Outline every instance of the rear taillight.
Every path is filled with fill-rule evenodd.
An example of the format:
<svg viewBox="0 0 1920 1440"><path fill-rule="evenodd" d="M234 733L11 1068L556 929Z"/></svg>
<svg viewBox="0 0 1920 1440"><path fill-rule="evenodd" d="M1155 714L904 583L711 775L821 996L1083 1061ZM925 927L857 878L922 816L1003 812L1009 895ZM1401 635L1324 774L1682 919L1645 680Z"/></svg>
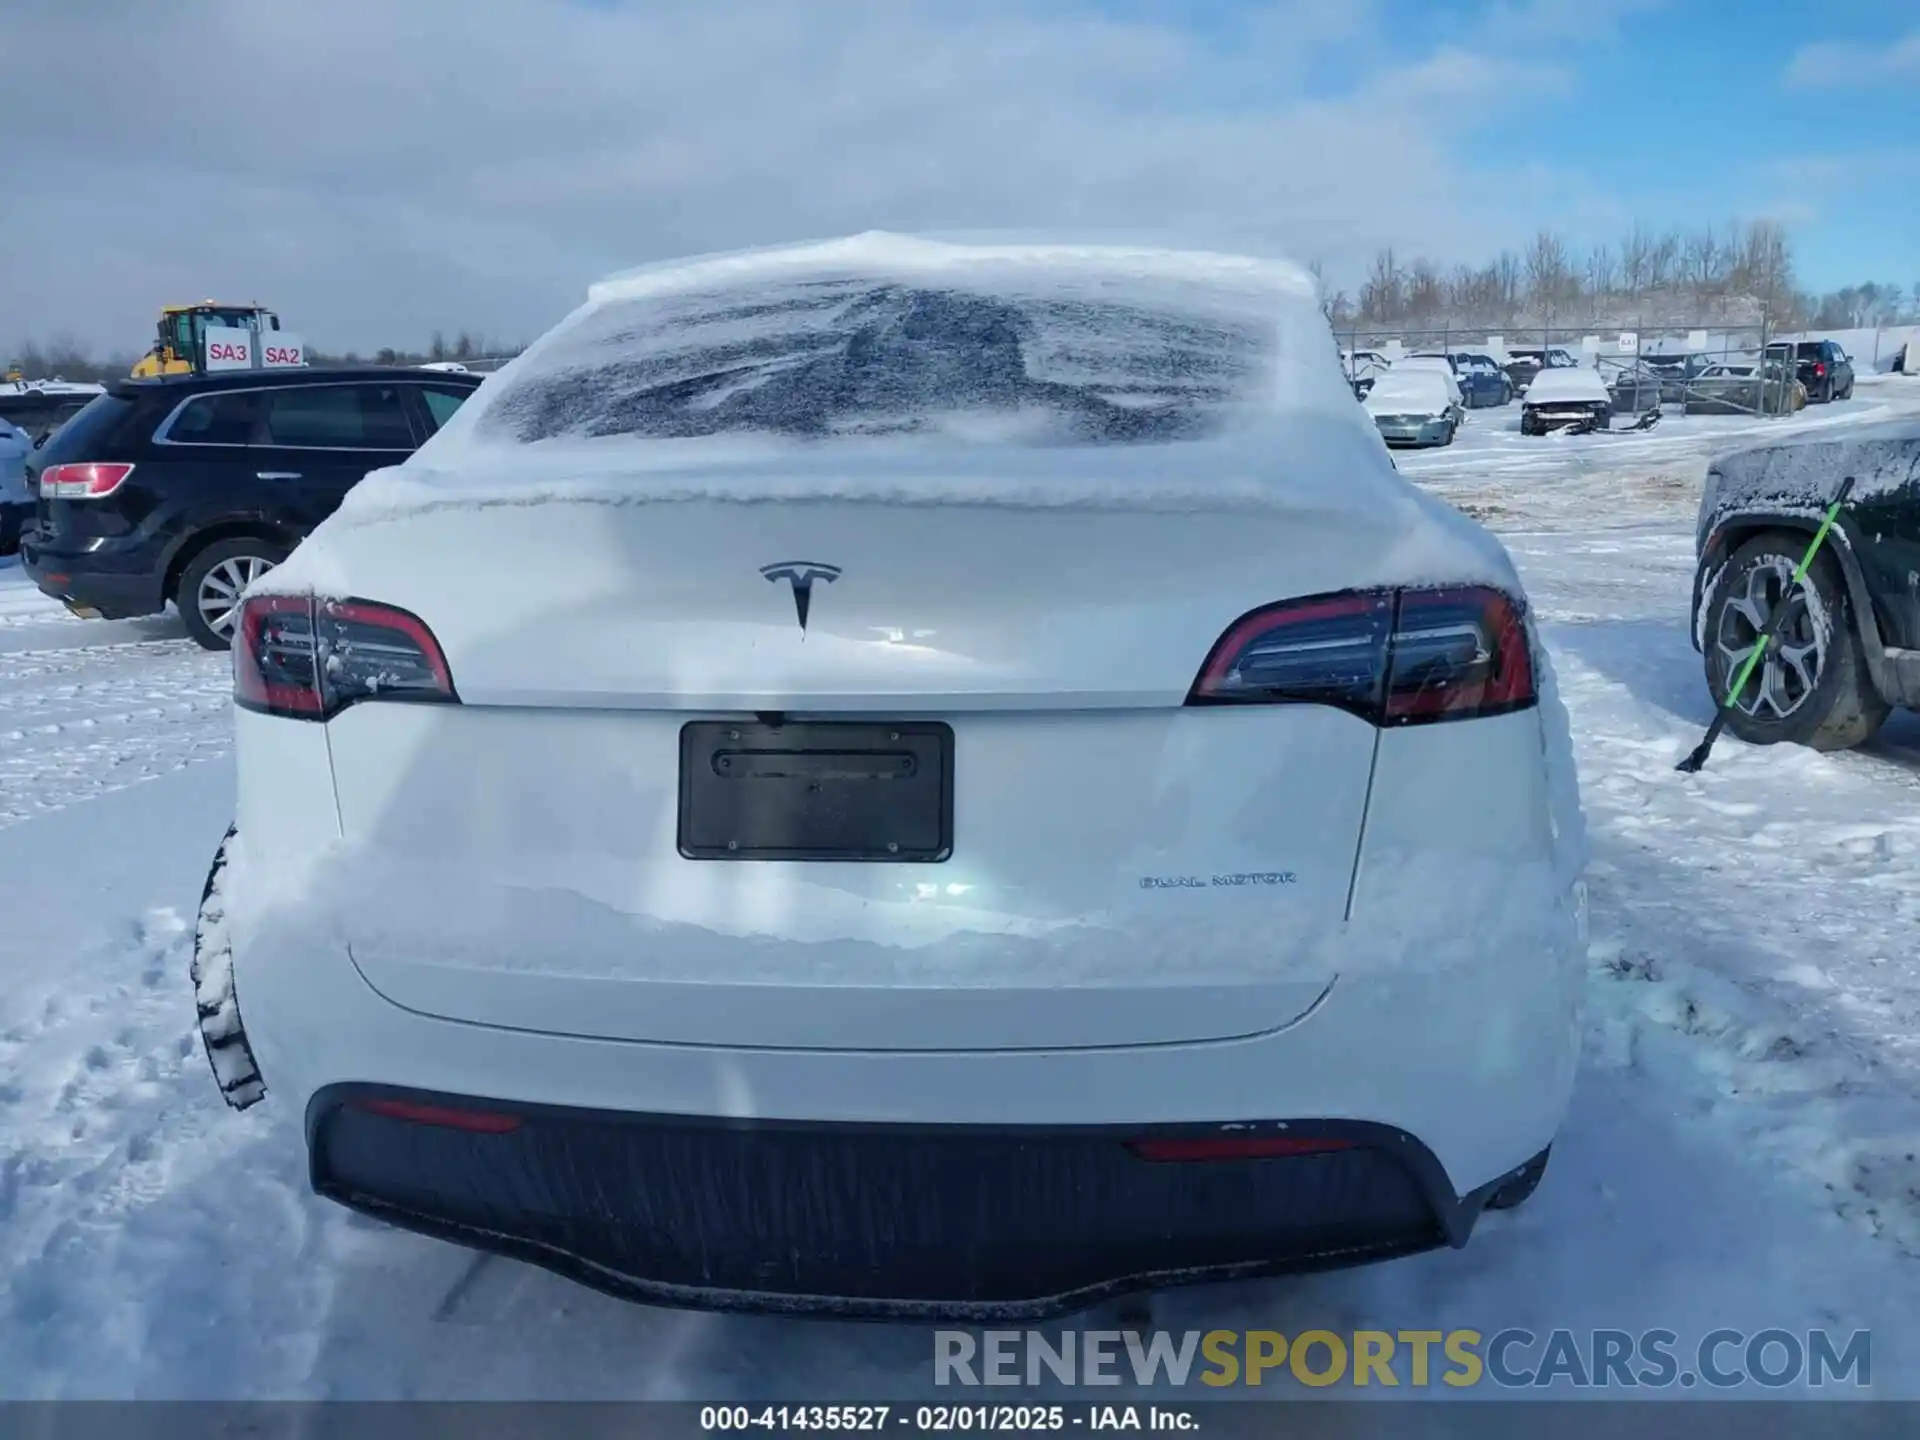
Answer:
<svg viewBox="0 0 1920 1440"><path fill-rule="evenodd" d="M366 1112L411 1123L465 1131L480 1134L509 1134L521 1129L521 1119L512 1115L382 1097L363 1097L352 1102L355 1107Z"/></svg>
<svg viewBox="0 0 1920 1440"><path fill-rule="evenodd" d="M236 704L243 708L294 718L324 720L353 704L368 700L428 702L457 702L446 660L436 639L421 619L398 608L360 600L330 600L288 595L266 595L247 598L241 605L232 646Z"/></svg>
<svg viewBox="0 0 1920 1440"><path fill-rule="evenodd" d="M1824 363L1816 363L1813 368L1813 372L1816 377L1820 377L1826 375L1826 367Z"/></svg>
<svg viewBox="0 0 1920 1440"><path fill-rule="evenodd" d="M53 465L41 472L38 483L40 496L50 499L99 499L113 494L134 471L134 464L117 462L91 462Z"/></svg>
<svg viewBox="0 0 1920 1440"><path fill-rule="evenodd" d="M1536 699L1522 603L1490 586L1451 586L1419 589L1355 591L1283 602L1254 611L1234 624L1217 643L1189 694L1189 705L1311 703L1343 708L1377 725L1406 725L1493 715L1524 708Z"/></svg>

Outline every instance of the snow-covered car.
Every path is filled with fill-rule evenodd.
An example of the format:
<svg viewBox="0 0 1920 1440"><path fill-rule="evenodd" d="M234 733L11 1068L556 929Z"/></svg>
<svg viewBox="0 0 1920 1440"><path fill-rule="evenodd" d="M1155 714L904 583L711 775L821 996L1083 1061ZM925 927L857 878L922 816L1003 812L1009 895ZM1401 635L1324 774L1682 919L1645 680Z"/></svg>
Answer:
<svg viewBox="0 0 1920 1440"><path fill-rule="evenodd" d="M1579 433L1611 427L1613 397L1599 371L1590 367L1555 367L1540 370L1523 396L1521 426L1522 435L1540 435L1562 431Z"/></svg>
<svg viewBox="0 0 1920 1440"><path fill-rule="evenodd" d="M1443 376L1430 370L1396 367L1378 378L1363 402L1382 438L1390 445L1422 446L1451 445L1458 428L1458 415Z"/></svg>
<svg viewBox="0 0 1920 1440"><path fill-rule="evenodd" d="M1424 373L1442 377L1456 424L1464 422L1467 407L1461 385L1452 361L1448 356L1440 354L1424 355L1417 354L1404 356L1393 365L1393 372L1403 374Z"/></svg>
<svg viewBox="0 0 1920 1440"><path fill-rule="evenodd" d="M1788 609L1779 636L1728 713L1728 728L1750 744L1798 743L1822 750L1851 748L1874 736L1893 708L1920 708L1920 605L1909 577L1920 548L1920 425L1910 420L1856 428L1840 439L1796 438L1719 457L1707 469L1696 526L1695 647L1703 653L1707 683L1716 707L1725 706L1732 683L1778 609ZM1852 476L1856 484L1801 586L1792 582L1808 542L1843 478Z"/></svg>
<svg viewBox="0 0 1920 1440"><path fill-rule="evenodd" d="M1583 833L1565 720L1510 557L1478 524L1401 481L1344 381L1308 273L1239 256L1043 245L963 246L872 236L676 263L618 276L494 378L405 464L369 477L288 560L248 589L233 647L238 812L208 880L194 950L201 1029L229 1100L279 1104L320 1194L397 1225L535 1262L617 1294L687 1305L971 1317L1049 1313L1117 1290L1364 1260L1466 1241L1484 1207L1518 1204L1538 1183L1571 1094L1584 978Z"/></svg>

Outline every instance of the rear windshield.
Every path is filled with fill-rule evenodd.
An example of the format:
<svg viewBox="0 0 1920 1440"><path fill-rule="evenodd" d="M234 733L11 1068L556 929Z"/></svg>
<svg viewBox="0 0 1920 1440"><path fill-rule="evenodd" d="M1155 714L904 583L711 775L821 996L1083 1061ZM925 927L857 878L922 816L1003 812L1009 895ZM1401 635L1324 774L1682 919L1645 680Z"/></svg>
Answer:
<svg viewBox="0 0 1920 1440"><path fill-rule="evenodd" d="M1032 444L1135 443L1199 438L1215 432L1256 400L1272 359L1276 327L1245 307L1120 298L1091 291L1012 296L937 284L855 279L813 279L615 302L589 314L487 404L475 427L480 435L518 441L617 436L663 439L760 434L798 439L933 434L972 440Z"/></svg>
<svg viewBox="0 0 1920 1440"><path fill-rule="evenodd" d="M100 445L107 442L120 424L134 408L134 402L107 393L95 397L56 430L32 457L36 468L51 464L111 458L95 452Z"/></svg>

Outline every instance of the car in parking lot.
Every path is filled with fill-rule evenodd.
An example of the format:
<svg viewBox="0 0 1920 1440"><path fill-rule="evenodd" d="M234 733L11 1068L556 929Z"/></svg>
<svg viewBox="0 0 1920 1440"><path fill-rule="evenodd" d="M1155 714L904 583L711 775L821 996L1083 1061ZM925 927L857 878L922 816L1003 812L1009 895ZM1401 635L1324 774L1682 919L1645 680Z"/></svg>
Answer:
<svg viewBox="0 0 1920 1440"><path fill-rule="evenodd" d="M1666 381L1651 367L1637 358L1604 363L1598 367L1608 390L1612 414L1618 416L1643 416L1660 411Z"/></svg>
<svg viewBox="0 0 1920 1440"><path fill-rule="evenodd" d="M1581 369L1579 360L1568 350L1558 347L1506 347L1508 360L1504 368L1517 394L1524 395L1540 372L1547 369Z"/></svg>
<svg viewBox="0 0 1920 1440"><path fill-rule="evenodd" d="M1610 428L1613 412L1613 396L1598 370L1591 367L1551 367L1538 373L1522 399L1521 434L1540 435L1559 432L1582 433Z"/></svg>
<svg viewBox="0 0 1920 1440"><path fill-rule="evenodd" d="M1511 402L1515 393L1511 378L1492 356L1481 352L1453 352L1452 359L1468 408L1501 407Z"/></svg>
<svg viewBox="0 0 1920 1440"><path fill-rule="evenodd" d="M1466 409L1503 406L1513 398L1513 385L1501 368L1490 356L1469 352L1422 351L1409 358L1427 362L1444 361L1456 381L1462 406Z"/></svg>
<svg viewBox="0 0 1920 1440"><path fill-rule="evenodd" d="M1351 383L1357 398L1364 399L1378 377L1390 368L1390 363L1382 353L1368 350L1342 351L1341 356L1343 368Z"/></svg>
<svg viewBox="0 0 1920 1440"><path fill-rule="evenodd" d="M1809 403L1826 403L1852 398L1855 379L1854 367L1850 356L1839 343L1829 340L1810 340L1770 347L1769 357L1792 367L1795 377L1806 390Z"/></svg>
<svg viewBox="0 0 1920 1440"><path fill-rule="evenodd" d="M282 561L369 471L404 461L478 386L481 377L383 368L303 369L239 371L116 382L52 435L26 462L27 484L36 508L21 545L24 566L39 588L85 616L121 618L157 613L174 603L191 637L210 649L226 648L240 591Z"/></svg>
<svg viewBox="0 0 1920 1440"><path fill-rule="evenodd" d="M1770 359L1765 362L1734 361L1711 364L1691 381L1682 404L1683 415L1784 414L1804 408L1808 398L1805 387L1792 376L1785 362Z"/></svg>
<svg viewBox="0 0 1920 1440"><path fill-rule="evenodd" d="M243 602L234 648L237 814L209 875L194 954L199 1021L227 1099L278 1106L318 1193L394 1225L531 1261L619 1295L678 1305L873 1315L1040 1316L1129 1289L1350 1263L1465 1242L1483 1210L1519 1204L1540 1182L1578 1062L1586 916L1569 736L1511 559L1478 524L1401 480L1340 371L1311 275L1273 260L1075 245L970 246L874 236L651 268L603 283L397 470L375 475Z"/></svg>
<svg viewBox="0 0 1920 1440"><path fill-rule="evenodd" d="M1424 373L1439 377L1448 397L1448 402L1455 427L1464 422L1466 417L1466 405L1464 391L1450 356L1437 354L1408 354L1395 362L1390 373L1405 375Z"/></svg>
<svg viewBox="0 0 1920 1440"><path fill-rule="evenodd" d="M1397 366L1377 379L1363 402L1382 439L1391 446L1427 447L1451 445L1461 422L1455 404L1441 375L1430 370Z"/></svg>
<svg viewBox="0 0 1920 1440"><path fill-rule="evenodd" d="M1920 424L1906 421L1859 427L1839 439L1793 438L1717 458L1708 468L1696 522L1693 640L1704 659L1707 683L1716 707L1725 706L1734 680L1777 611L1786 608L1782 630L1728 713L1728 728L1750 744L1796 743L1822 750L1851 748L1874 736L1893 708L1920 708L1920 597L1912 578L1920 558ZM1791 583L1811 536L1843 478L1854 477L1854 489L1836 519L1836 537L1817 554L1802 586Z"/></svg>
<svg viewBox="0 0 1920 1440"><path fill-rule="evenodd" d="M1645 370L1659 383L1659 400L1665 404L1683 404L1693 380L1704 372L1714 363L1708 355L1698 352L1670 353L1651 353L1640 358Z"/></svg>

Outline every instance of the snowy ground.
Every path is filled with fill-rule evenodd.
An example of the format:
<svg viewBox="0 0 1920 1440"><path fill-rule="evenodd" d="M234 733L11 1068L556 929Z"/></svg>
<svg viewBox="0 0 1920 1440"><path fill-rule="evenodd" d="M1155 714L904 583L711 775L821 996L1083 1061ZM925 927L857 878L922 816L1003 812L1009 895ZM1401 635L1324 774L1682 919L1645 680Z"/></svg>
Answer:
<svg viewBox="0 0 1920 1440"><path fill-rule="evenodd" d="M1874 1393L1920 1397L1920 960L1920 717L1898 716L1869 751L1835 757L1748 749L1729 739L1698 778L1672 772L1710 715L1687 625L1692 516L1705 457L1741 435L1920 411L1920 382L1862 383L1857 400L1785 422L1671 421L1649 435L1522 440L1509 413L1482 412L1450 451L1400 457L1403 471L1501 530L1528 580L1571 710L1595 845L1590 1056L1547 1182L1524 1211L1488 1217L1471 1246L1355 1272L1163 1296L1156 1323L1184 1328L1670 1328L1689 1343L1715 1327L1872 1329ZM223 1110L192 1035L187 972L192 905L232 803L226 663L195 650L171 620L111 625L70 620L0 568L0 870L15 882L0 945L0 1396L409 1396L908 1397L928 1389L932 1339L922 1327L702 1316L616 1303L531 1269L361 1223L307 1195L290 1117L269 1104L240 1117Z"/></svg>

